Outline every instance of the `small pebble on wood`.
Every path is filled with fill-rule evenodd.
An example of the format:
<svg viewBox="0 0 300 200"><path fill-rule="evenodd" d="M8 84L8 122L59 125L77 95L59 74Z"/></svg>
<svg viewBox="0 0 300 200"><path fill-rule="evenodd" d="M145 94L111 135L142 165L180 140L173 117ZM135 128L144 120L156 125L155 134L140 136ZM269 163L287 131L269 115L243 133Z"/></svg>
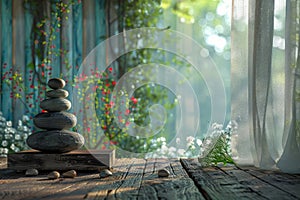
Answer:
<svg viewBox="0 0 300 200"><path fill-rule="evenodd" d="M51 172L47 175L48 179L58 179L60 177L60 173L56 171L53 171Z"/></svg>
<svg viewBox="0 0 300 200"><path fill-rule="evenodd" d="M60 89L66 86L64 85L66 84L64 80L59 78L53 78L48 81L48 86L53 89Z"/></svg>
<svg viewBox="0 0 300 200"><path fill-rule="evenodd" d="M70 170L70 171L65 172L61 175L65 178L75 178L77 176L77 172L74 170Z"/></svg>
<svg viewBox="0 0 300 200"><path fill-rule="evenodd" d="M99 178L104 178L110 176L112 176L113 175L111 171L107 169L105 169L101 171L99 175L101 177Z"/></svg>
<svg viewBox="0 0 300 200"><path fill-rule="evenodd" d="M170 173L167 169L162 169L158 170L158 176L161 177L167 177L171 174Z"/></svg>
<svg viewBox="0 0 300 200"><path fill-rule="evenodd" d="M37 176L39 172L38 171L37 169L27 169L25 173L26 176Z"/></svg>

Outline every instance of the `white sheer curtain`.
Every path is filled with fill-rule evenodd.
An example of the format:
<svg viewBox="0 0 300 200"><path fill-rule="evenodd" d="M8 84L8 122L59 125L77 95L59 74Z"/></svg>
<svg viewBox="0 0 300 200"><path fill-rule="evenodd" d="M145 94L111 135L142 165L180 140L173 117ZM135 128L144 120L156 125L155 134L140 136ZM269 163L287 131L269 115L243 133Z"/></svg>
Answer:
<svg viewBox="0 0 300 200"><path fill-rule="evenodd" d="M300 173L300 55L299 45L300 41L300 0L233 0L232 31L232 119L236 121L238 125L237 131L233 134L232 139L233 156L237 163L241 165L253 165L265 169L279 169L285 172L296 173Z"/></svg>

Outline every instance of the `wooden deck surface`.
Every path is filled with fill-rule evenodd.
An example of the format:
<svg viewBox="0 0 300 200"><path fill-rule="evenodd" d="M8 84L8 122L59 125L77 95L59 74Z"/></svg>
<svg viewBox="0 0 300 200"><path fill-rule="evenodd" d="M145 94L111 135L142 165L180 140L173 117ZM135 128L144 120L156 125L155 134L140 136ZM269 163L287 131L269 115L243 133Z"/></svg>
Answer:
<svg viewBox="0 0 300 200"><path fill-rule="evenodd" d="M38 200L55 199L69 200L82 199L150 199L169 199L173 200L178 199L184 200L203 199L280 199L300 199L300 175L291 175L278 172L264 171L249 167L241 169L235 166L227 167L216 167L202 168L196 160L188 159L150 159L146 160L142 159L118 159L112 171L114 176L100 179L97 172L78 172L78 176L74 179L68 178L61 178L54 180L47 179L48 172L41 172L41 174L35 177L27 177L22 173L6 169L6 159L0 161L0 199L34 199ZM162 168L167 168L172 174L167 178L158 178L157 171Z"/></svg>

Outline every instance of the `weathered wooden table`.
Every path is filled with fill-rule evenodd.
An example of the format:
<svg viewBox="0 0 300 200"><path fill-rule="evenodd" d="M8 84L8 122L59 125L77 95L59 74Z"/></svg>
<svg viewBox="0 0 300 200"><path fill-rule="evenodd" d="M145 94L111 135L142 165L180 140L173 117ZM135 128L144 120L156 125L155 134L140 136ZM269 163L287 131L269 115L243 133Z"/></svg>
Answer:
<svg viewBox="0 0 300 200"><path fill-rule="evenodd" d="M241 169L233 166L229 167L216 167L202 168L195 160L187 159L151 159L147 160L141 159L118 159L113 169L113 176L101 179L99 177L98 172L78 172L78 176L74 179L68 178L63 178L52 180L47 179L47 172L43 172L39 175L35 177L25 177L23 173L18 173L6 168L6 159L0 160L0 199L35 199L39 200L50 199L60 199L64 200L69 199L142 199L185 199L189 200L198 199L278 199L300 199L300 175L293 175L277 172L263 171L250 167ZM156 171L162 168L167 168L172 174L167 178L159 178Z"/></svg>

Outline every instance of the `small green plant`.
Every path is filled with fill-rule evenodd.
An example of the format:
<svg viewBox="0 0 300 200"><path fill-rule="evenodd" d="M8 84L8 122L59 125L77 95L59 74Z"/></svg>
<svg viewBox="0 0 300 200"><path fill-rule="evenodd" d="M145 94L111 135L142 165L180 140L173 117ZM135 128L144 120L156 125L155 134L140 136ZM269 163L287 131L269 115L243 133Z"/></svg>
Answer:
<svg viewBox="0 0 300 200"><path fill-rule="evenodd" d="M209 136L204 139L203 140L200 151L199 161L204 167L207 166L217 165L221 164L223 165L230 164L234 164L234 160L232 159L231 152L231 136L232 130L236 128L235 127L233 123L231 121L225 130L222 129L222 125L221 125L214 123L212 126L213 131L212 132Z"/></svg>

